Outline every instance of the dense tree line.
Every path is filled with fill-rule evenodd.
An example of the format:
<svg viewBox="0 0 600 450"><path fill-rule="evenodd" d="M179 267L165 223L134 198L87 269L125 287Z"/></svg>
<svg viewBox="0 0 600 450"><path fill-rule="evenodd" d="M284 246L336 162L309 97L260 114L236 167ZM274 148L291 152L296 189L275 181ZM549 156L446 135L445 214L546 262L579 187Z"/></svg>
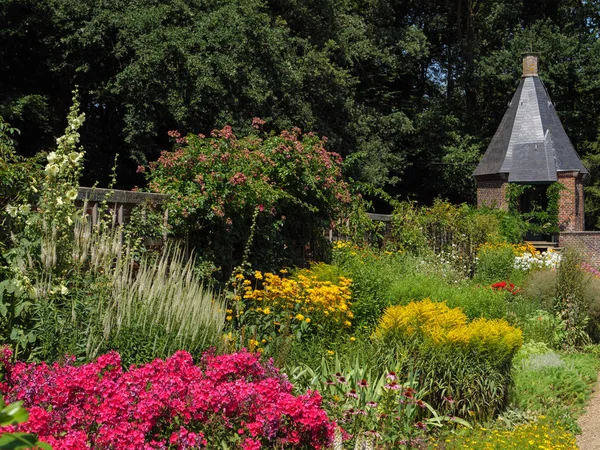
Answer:
<svg viewBox="0 0 600 450"><path fill-rule="evenodd" d="M592 174L600 160L599 116L600 106L600 43L598 39L600 1L443 0L169 0L1 0L0 5L0 116L23 133L17 138L20 152L26 156L54 145L54 137L61 134L72 90L78 84L87 121L81 137L87 153L87 180L106 183L115 153L120 153L119 186L130 187L143 181L134 173L138 163L156 159L161 149L169 148L167 130L203 133L230 123L241 136L249 128L252 117L262 117L273 131L295 126L327 136L329 149L346 157L346 173L354 179L369 182L394 194L428 202L440 192L454 201L474 200L471 172L498 125L520 77L521 52L532 49L541 53L540 75L577 150L591 163ZM588 192L591 217L595 222L593 207L600 194L591 182Z"/></svg>

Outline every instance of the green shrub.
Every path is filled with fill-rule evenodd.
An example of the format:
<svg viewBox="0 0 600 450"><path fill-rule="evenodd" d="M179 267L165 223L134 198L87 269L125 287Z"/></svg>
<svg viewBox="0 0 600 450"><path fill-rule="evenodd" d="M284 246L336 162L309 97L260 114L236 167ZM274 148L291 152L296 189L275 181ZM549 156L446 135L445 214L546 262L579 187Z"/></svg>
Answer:
<svg viewBox="0 0 600 450"><path fill-rule="evenodd" d="M565 322L565 332L564 345L568 347L579 347L590 343L590 338L587 332L589 317L590 299L585 296L586 287L592 277L582 269L583 257L577 249L567 247L561 251L561 260L557 272L556 295L556 303L555 307L559 316Z"/></svg>
<svg viewBox="0 0 600 450"><path fill-rule="evenodd" d="M406 277L417 272L417 258L404 252L379 252L369 249L360 249L346 242L339 242L334 245L333 256L333 264L340 268L352 280L352 310L354 314L356 326L374 326L385 308L390 304L390 287L399 277Z"/></svg>
<svg viewBox="0 0 600 450"><path fill-rule="evenodd" d="M436 301L446 301L449 307L460 307L469 318L485 317L490 318L503 318L511 309L511 299L503 292L499 292L487 287L483 287L467 283L451 284L433 275L416 274L409 277L398 279L389 287L389 295L392 304L405 305L414 300L429 298Z"/></svg>
<svg viewBox="0 0 600 450"><path fill-rule="evenodd" d="M510 280L512 278L515 256L512 246L508 244L501 243L499 244L490 244L480 247L477 253L477 258L475 274L475 279L480 282L488 284L494 283L500 281Z"/></svg>
<svg viewBox="0 0 600 450"><path fill-rule="evenodd" d="M553 270L542 269L540 270L534 270L529 272L523 282L523 297L528 301L537 303L548 311L552 311L554 307L556 299L556 276L557 272Z"/></svg>
<svg viewBox="0 0 600 450"><path fill-rule="evenodd" d="M524 356L517 355L514 376L514 387L510 394L511 402L514 407L547 415L554 420L558 420L565 424L572 431L578 431L576 420L590 395L593 386L597 378L597 372L599 365L599 358L592 354L577 353L557 354L548 349L544 352L541 347L533 352L530 347L537 344L530 344L523 347Z"/></svg>
<svg viewBox="0 0 600 450"><path fill-rule="evenodd" d="M342 176L341 156L326 150L325 140L312 133L302 134L298 128L281 131L279 135L263 133L257 121L256 128L249 136L237 138L229 126L213 131L210 136L190 134L182 137L176 130L170 133L176 140L173 151L164 151L156 161L139 170L146 172L150 189L171 196L165 205L169 211L169 221L175 235L189 234L192 246L221 269L226 278L244 259L244 248L252 235L254 240L250 257L254 268L272 272L286 265L302 265L306 259L324 258L329 248L323 236L323 230L336 220L344 216L343 211L353 200L360 204L359 197L352 198L350 187Z"/></svg>
<svg viewBox="0 0 600 450"><path fill-rule="evenodd" d="M474 270L477 253L477 249L486 242L496 242L507 241L517 243L521 241L525 228L523 221L518 216L497 209L475 208L464 204L456 206L437 198L431 207L420 207L410 202L396 203L392 222L390 243L397 249L415 254L424 255L430 252L437 255L442 253L456 255L455 261L461 269L466 266L466 272L470 274Z"/></svg>
<svg viewBox="0 0 600 450"><path fill-rule="evenodd" d="M459 419L440 414L422 400L427 391L419 382L414 373L400 374L385 367L376 367L365 365L358 359L341 358L337 356L324 358L316 369L303 364L286 370L297 391L316 390L323 396L323 404L330 418L335 419L351 437L350 441L345 443L348 448L403 448L405 442L423 435L419 428L440 428L447 423L453 428L456 423L469 427L468 423Z"/></svg>
<svg viewBox="0 0 600 450"><path fill-rule="evenodd" d="M553 348L559 348L564 340L565 328L565 324L556 315L545 310L538 310L525 317L519 317L516 322L523 330L525 341L542 342Z"/></svg>
<svg viewBox="0 0 600 450"><path fill-rule="evenodd" d="M504 320L495 320L478 319L468 322L465 314L458 308L448 308L445 304L428 299L403 306L392 306L386 310L377 328L375 335L404 371L414 371L418 374L419 385L426 389L427 395L424 399L435 408L443 409L445 413L466 418L474 416L481 420L490 419L505 407L511 378L511 367L513 355L522 343L522 331L511 326Z"/></svg>
<svg viewBox="0 0 600 450"><path fill-rule="evenodd" d="M225 322L225 306L194 272L194 258L187 259L180 247L166 245L158 258L143 257L136 268L126 254L121 253L112 267L104 267L105 281L111 292L92 311L90 318L90 330L88 358L98 356L92 350L97 348L101 350L114 349L135 359L124 363L141 363L157 357L163 358L181 349L187 350L195 356L218 342Z"/></svg>

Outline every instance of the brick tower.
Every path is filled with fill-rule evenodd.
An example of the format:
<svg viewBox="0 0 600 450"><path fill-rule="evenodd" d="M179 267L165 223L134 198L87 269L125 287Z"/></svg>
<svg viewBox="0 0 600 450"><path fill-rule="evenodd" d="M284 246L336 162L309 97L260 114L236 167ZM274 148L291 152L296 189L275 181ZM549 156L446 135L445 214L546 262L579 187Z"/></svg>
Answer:
<svg viewBox="0 0 600 450"><path fill-rule="evenodd" d="M579 158L559 119L545 87L538 75L538 55L528 52L523 59L523 72L521 81L495 134L473 175L477 183L477 198L478 206L488 206L507 209L506 190L508 183L513 183L544 186L557 181L566 187L560 192L559 209L559 228L564 231L584 231L583 179L589 174Z"/></svg>

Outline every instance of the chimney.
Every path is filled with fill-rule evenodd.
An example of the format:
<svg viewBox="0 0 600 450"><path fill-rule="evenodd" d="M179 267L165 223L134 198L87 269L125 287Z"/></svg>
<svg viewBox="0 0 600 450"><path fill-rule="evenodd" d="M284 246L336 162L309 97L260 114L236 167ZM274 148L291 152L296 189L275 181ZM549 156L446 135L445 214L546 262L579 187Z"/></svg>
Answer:
<svg viewBox="0 0 600 450"><path fill-rule="evenodd" d="M536 53L523 53L523 63L522 61L523 68L523 72L522 77L532 77L530 76L538 77L538 59L539 55Z"/></svg>

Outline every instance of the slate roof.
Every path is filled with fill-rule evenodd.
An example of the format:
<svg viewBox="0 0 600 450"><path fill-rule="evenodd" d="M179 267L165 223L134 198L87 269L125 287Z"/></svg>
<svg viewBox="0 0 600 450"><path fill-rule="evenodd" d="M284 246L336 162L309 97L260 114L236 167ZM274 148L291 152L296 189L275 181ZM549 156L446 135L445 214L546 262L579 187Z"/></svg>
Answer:
<svg viewBox="0 0 600 450"><path fill-rule="evenodd" d="M537 76L523 76L501 123L473 175L476 176L502 174L508 174L508 181L525 183L552 182L557 180L557 171L577 171L585 175L589 174L578 156L559 119L545 87Z"/></svg>

